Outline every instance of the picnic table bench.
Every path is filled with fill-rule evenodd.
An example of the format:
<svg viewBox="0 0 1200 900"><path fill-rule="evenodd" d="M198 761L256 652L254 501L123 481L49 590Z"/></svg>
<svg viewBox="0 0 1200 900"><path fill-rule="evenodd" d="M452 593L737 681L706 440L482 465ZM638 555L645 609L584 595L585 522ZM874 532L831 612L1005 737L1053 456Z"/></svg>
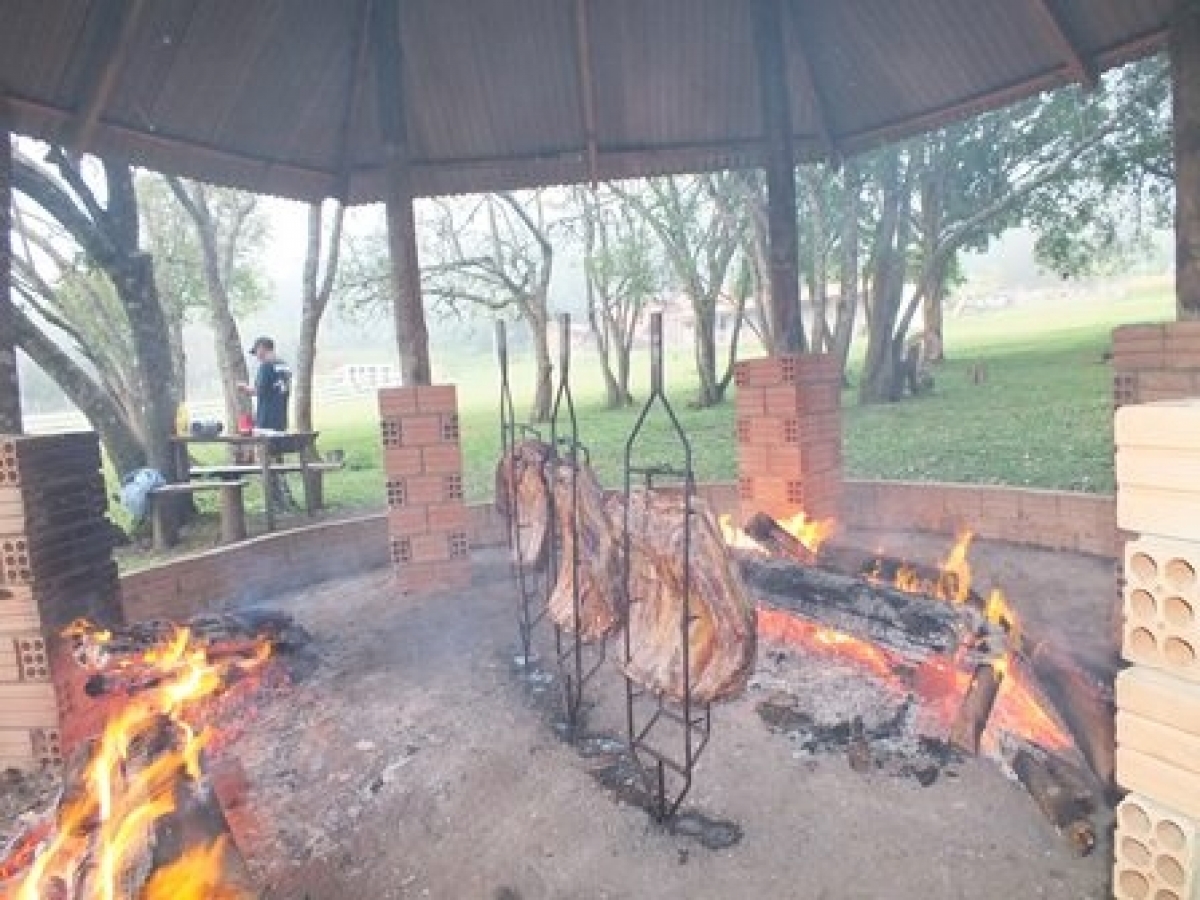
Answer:
<svg viewBox="0 0 1200 900"><path fill-rule="evenodd" d="M243 493L247 482L243 480L223 480L212 482L195 482L167 484L149 491L149 501L154 545L160 548L172 546L178 541L178 527L162 500L167 497L216 490L220 490L221 543L231 543L246 539L247 534Z"/></svg>
<svg viewBox="0 0 1200 900"><path fill-rule="evenodd" d="M276 476L297 473L302 475L305 511L311 516L323 503L323 473L343 468L342 464L315 460L315 441L319 433L311 432L259 433L247 435L190 435L173 438L178 483L167 486L165 493L187 493L209 490L221 490L224 485L245 485L250 477L261 476L263 480L266 531L273 531L275 527L276 500L272 486ZM204 444L255 450L255 462L191 466L190 451L192 446ZM241 511L241 531L244 539L245 522L242 486L234 490L222 491L223 536L225 532L225 504L237 504ZM234 520L238 517L230 510L230 535L236 531ZM287 455L296 456L296 462L284 461Z"/></svg>

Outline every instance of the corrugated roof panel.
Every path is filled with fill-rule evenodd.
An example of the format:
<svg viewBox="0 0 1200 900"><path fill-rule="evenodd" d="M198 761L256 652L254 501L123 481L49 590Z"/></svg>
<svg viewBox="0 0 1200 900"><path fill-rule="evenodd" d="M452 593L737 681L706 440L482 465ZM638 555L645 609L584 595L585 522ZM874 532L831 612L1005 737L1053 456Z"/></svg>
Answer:
<svg viewBox="0 0 1200 900"><path fill-rule="evenodd" d="M402 30L405 59L405 88L413 154L422 159L467 159L524 156L583 146L576 55L573 5L558 0L526 0L520 4L479 3L468 0L427 0L403 4Z"/></svg>
<svg viewBox="0 0 1200 900"><path fill-rule="evenodd" d="M762 132L751 21L747 4L733 0L610 0L591 4L598 128L603 144L617 147L709 143L727 138L737 141L758 138Z"/></svg>
<svg viewBox="0 0 1200 900"><path fill-rule="evenodd" d="M6 0L2 15L3 26L0 30L0 93L7 89L20 96L55 104L60 103L59 88L80 38L83 27L93 4L69 0Z"/></svg>
<svg viewBox="0 0 1200 900"><path fill-rule="evenodd" d="M1149 35L1160 31L1170 15L1175 0L1128 0L1124 3L1096 3L1091 0L1058 0L1057 4L1074 37L1089 56L1106 51L1136 35Z"/></svg>

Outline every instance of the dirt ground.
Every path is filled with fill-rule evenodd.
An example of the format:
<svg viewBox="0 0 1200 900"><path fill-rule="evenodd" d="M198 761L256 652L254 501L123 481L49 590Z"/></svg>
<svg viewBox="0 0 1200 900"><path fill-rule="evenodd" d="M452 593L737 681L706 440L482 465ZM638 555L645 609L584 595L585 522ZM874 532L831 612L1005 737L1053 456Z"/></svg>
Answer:
<svg viewBox="0 0 1200 900"><path fill-rule="evenodd" d="M350 578L275 601L312 631L315 664L288 688L266 695L230 752L246 767L255 828L243 830L239 839L271 898L437 898L441 900L637 900L641 898L802 898L806 900L1001 898L1099 898L1107 896L1108 838L1089 859L1074 858L1025 794L987 760L967 760L927 788L910 779L852 772L844 756L799 754L783 735L770 733L755 710L763 688L716 709L712 742L704 753L687 807L738 825L743 838L729 849L708 850L694 839L662 832L642 810L614 798L588 772L602 763L559 739L544 713L549 688L518 677L514 592L501 551L477 551L473 588L464 593L404 597L393 590L386 572ZM1028 618L1101 655L1106 653L1114 571L1109 561L982 544L973 555L979 579L996 578ZM610 662L588 688L599 701L589 716L589 730L622 735L621 682ZM933 561L947 548L941 539L859 534L862 544Z"/></svg>

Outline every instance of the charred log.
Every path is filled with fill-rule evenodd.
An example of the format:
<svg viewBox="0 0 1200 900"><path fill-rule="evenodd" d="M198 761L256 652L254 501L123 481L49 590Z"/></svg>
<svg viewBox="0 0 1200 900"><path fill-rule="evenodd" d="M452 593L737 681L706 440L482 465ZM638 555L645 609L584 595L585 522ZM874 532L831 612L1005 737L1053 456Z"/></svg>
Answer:
<svg viewBox="0 0 1200 900"><path fill-rule="evenodd" d="M774 555L792 559L802 564L815 564L816 558L813 552L769 515L760 512L755 514L742 528L745 533Z"/></svg>
<svg viewBox="0 0 1200 900"><path fill-rule="evenodd" d="M640 491L631 496L628 511L614 511L628 520L629 572L629 629L630 657L624 670L630 679L653 692L680 701L685 693L685 682L690 682L691 698L698 704L732 698L743 692L754 666L757 641L755 605L744 587L736 565L711 513L703 508L686 509L683 500Z"/></svg>
<svg viewBox="0 0 1200 900"><path fill-rule="evenodd" d="M792 612L831 628L874 642L904 658L919 661L933 654L953 654L967 636L974 634L980 624L978 615L969 608L950 605L938 599L905 592L858 578L777 559L761 560L744 555L738 560L742 577L757 599L771 606Z"/></svg>
<svg viewBox="0 0 1200 900"><path fill-rule="evenodd" d="M498 464L495 476L495 507L502 516L514 522L516 562L532 570L539 571L546 567L549 553L551 532L551 491L547 478L546 467L551 457L551 449L548 444L534 439L520 441Z"/></svg>
<svg viewBox="0 0 1200 900"><path fill-rule="evenodd" d="M992 665L985 663L977 666L950 731L949 741L952 746L973 756L979 752L980 740L990 718L1004 675Z"/></svg>
<svg viewBox="0 0 1200 900"><path fill-rule="evenodd" d="M1077 855L1085 856L1092 852L1096 843L1095 827L1089 817L1095 808L1094 799L1074 783L1070 764L1037 745L1006 734L1002 747L1006 762L1046 817Z"/></svg>
<svg viewBox="0 0 1200 900"><path fill-rule="evenodd" d="M626 610L621 573L620 546L605 506L604 492L595 475L588 466L565 463L556 467L554 474L554 507L561 543L559 571L555 587L548 604L549 615L562 628L573 634L577 627L584 641L591 642L610 635L624 624Z"/></svg>
<svg viewBox="0 0 1200 900"><path fill-rule="evenodd" d="M1115 705L1111 687L1106 686L1103 679L1087 671L1060 648L1047 641L1026 641L1026 655L1044 693L1059 713L1084 758L1105 791L1114 790L1115 754Z"/></svg>

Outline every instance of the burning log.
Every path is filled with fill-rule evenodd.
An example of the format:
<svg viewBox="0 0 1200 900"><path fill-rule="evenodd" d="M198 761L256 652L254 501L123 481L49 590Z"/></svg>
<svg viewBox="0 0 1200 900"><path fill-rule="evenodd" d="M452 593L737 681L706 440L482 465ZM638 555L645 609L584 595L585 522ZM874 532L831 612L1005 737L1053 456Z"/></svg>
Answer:
<svg viewBox="0 0 1200 900"><path fill-rule="evenodd" d="M678 700L683 698L686 671L693 701L703 703L734 697L743 690L754 667L757 643L756 610L745 589L714 517L705 509L693 509L690 515L680 499L639 491L631 496L628 512L630 588L628 634L631 655L625 668L628 678L652 691ZM685 569L685 535L690 535L690 569ZM690 621L684 625L685 583L690 605ZM686 669L683 642L686 638Z"/></svg>
<svg viewBox="0 0 1200 900"><path fill-rule="evenodd" d="M498 512L515 523L516 546L514 550L520 563L531 570L539 571L547 565L552 527L550 506L551 492L545 469L551 457L551 447L543 441L528 439L520 442L498 463L495 476L495 505Z"/></svg>
<svg viewBox="0 0 1200 900"><path fill-rule="evenodd" d="M761 512L755 514L743 527L744 533L775 555L792 559L803 564L814 564L817 556L800 540L784 528L771 516Z"/></svg>
<svg viewBox="0 0 1200 900"><path fill-rule="evenodd" d="M576 589L578 593L578 626L583 640L588 642L607 637L624 623L626 613L621 572L621 547L605 507L604 492L592 470L586 465L565 463L556 467L554 475L554 504L562 546L558 577L548 604L549 615L563 629L573 633L576 626Z"/></svg>
<svg viewBox="0 0 1200 900"><path fill-rule="evenodd" d="M1113 790L1115 766L1115 706L1111 691L1105 687L1101 680L1087 671L1051 642L1026 640L1026 654L1043 690L1059 713L1087 763L1105 790Z"/></svg>
<svg viewBox="0 0 1200 900"><path fill-rule="evenodd" d="M214 660L207 656L218 634L229 634L229 622L218 629L219 617L199 623L196 635L186 628L169 629L160 623L124 629L122 636L77 622L70 630L79 661L110 673L136 671L147 685L110 718L101 736L83 746L67 767L62 793L56 809L29 831L41 833L36 853L27 853L28 841L17 841L20 860L0 860L0 871L15 872L20 884L13 896L23 900L71 900L100 897L110 900L241 900L258 896L231 841L228 826L203 773L201 760L209 734L203 722L229 680L229 670L264 663L271 647L266 640L250 660L235 656ZM134 644L146 645L139 655L132 650ZM253 631L244 620L237 628Z"/></svg>
<svg viewBox="0 0 1200 900"><path fill-rule="evenodd" d="M979 615L969 608L950 605L940 600L906 592L859 578L776 559L764 560L744 556L738 560L743 578L754 594L767 605L792 612L833 629L872 641L904 658L919 661L933 654L952 655L967 636L975 633L981 623Z"/></svg>
<svg viewBox="0 0 1200 900"><path fill-rule="evenodd" d="M1081 775L1066 761L1037 745L1011 735L1005 735L1000 746L1006 762L1046 817L1077 855L1086 856L1094 849L1096 842L1095 827L1089 817L1095 809L1094 799L1080 784Z"/></svg>
<svg viewBox="0 0 1200 900"><path fill-rule="evenodd" d="M1004 676L994 664L984 663L976 667L965 695L949 734L949 742L953 747L973 755L979 752L980 740L986 728Z"/></svg>

